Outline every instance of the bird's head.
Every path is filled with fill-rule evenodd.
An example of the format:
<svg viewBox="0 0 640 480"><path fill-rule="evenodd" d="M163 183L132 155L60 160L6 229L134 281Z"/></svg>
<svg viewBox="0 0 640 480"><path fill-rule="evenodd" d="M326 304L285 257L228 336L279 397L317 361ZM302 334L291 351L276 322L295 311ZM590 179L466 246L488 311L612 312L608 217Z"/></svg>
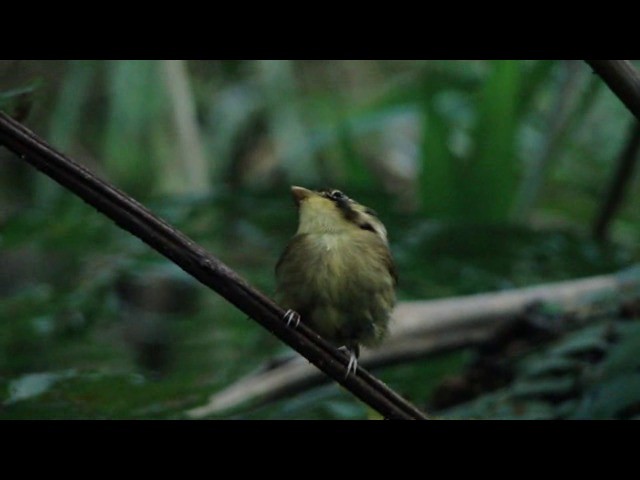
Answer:
<svg viewBox="0 0 640 480"><path fill-rule="evenodd" d="M358 203L337 189L329 189L318 191L314 191L298 186L292 186L291 188L294 199L299 210L299 222L298 233L347 233L356 229L367 230L378 236L387 244L387 233L384 226L377 217L375 211Z"/></svg>

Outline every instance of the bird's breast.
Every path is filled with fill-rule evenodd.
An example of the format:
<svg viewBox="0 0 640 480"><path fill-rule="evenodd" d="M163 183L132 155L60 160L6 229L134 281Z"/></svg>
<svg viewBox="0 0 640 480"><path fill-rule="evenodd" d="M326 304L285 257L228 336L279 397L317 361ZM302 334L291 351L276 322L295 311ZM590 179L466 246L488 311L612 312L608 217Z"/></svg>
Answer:
<svg viewBox="0 0 640 480"><path fill-rule="evenodd" d="M334 254L339 254L347 251L351 248L348 236L347 235L333 234L321 234L312 237L312 241L316 243L317 254L321 254L327 252Z"/></svg>
<svg viewBox="0 0 640 480"><path fill-rule="evenodd" d="M380 287L379 283L385 281L386 273L385 266L380 255L381 248L387 248L375 242L365 241L367 237L344 234L318 234L309 236L310 247L308 251L310 264L315 265L314 271L309 272L311 281L319 289L324 289L333 297L339 297L353 295L355 290L368 290L372 287ZM371 235L368 231L364 233Z"/></svg>
<svg viewBox="0 0 640 480"><path fill-rule="evenodd" d="M373 344L383 337L389 317L389 313L395 300L394 279L389 270L389 253L387 245L372 232L359 230L351 233L318 233L298 235L292 240L277 268L280 296L284 307L299 310L314 329L325 338L339 342L356 340L365 345Z"/></svg>

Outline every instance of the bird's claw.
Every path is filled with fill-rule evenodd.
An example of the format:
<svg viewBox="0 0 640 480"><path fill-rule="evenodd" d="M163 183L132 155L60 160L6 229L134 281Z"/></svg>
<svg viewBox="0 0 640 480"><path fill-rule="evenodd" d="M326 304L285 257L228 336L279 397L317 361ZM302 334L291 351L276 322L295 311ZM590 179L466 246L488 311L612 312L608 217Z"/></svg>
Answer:
<svg viewBox="0 0 640 480"><path fill-rule="evenodd" d="M350 373L356 374L357 369L358 365L358 358L355 351L345 346L342 346L337 349L348 355L349 359L345 376L346 379Z"/></svg>
<svg viewBox="0 0 640 480"><path fill-rule="evenodd" d="M294 310L288 309L284 315L283 319L286 321L287 326L290 326L293 322L293 328L297 328L300 322L300 315L296 312Z"/></svg>
<svg viewBox="0 0 640 480"><path fill-rule="evenodd" d="M358 360L355 354L356 353L350 352L349 362L347 368L346 375L345 373L345 378L347 378L348 377L350 372L352 371L355 376L356 373L358 364Z"/></svg>

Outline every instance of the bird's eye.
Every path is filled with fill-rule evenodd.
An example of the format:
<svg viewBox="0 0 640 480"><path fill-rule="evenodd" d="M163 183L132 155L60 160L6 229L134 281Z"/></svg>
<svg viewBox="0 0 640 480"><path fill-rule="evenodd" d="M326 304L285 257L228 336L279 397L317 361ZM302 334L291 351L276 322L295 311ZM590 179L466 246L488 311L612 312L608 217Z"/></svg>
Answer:
<svg viewBox="0 0 640 480"><path fill-rule="evenodd" d="M332 199L339 200L344 199L347 197L341 191L337 190L333 190L330 194L330 196Z"/></svg>
<svg viewBox="0 0 640 480"><path fill-rule="evenodd" d="M370 231L374 233L378 233L377 232L373 226L369 223L364 223L360 225L360 227L361 229Z"/></svg>

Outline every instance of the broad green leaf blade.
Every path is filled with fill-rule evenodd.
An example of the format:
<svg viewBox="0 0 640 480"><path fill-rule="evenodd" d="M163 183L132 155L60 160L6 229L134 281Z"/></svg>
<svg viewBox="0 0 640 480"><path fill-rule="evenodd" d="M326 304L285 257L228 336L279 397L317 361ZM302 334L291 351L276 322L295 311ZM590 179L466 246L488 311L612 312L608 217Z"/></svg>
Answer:
<svg viewBox="0 0 640 480"><path fill-rule="evenodd" d="M492 61L490 73L479 94L478 106L479 114L474 136L475 144L475 153L471 159L468 173L463 180L463 187L467 201L467 211L470 217L477 221L501 222L507 220L516 191L518 168L518 160L515 147L518 123L517 108L521 84L520 61Z"/></svg>

